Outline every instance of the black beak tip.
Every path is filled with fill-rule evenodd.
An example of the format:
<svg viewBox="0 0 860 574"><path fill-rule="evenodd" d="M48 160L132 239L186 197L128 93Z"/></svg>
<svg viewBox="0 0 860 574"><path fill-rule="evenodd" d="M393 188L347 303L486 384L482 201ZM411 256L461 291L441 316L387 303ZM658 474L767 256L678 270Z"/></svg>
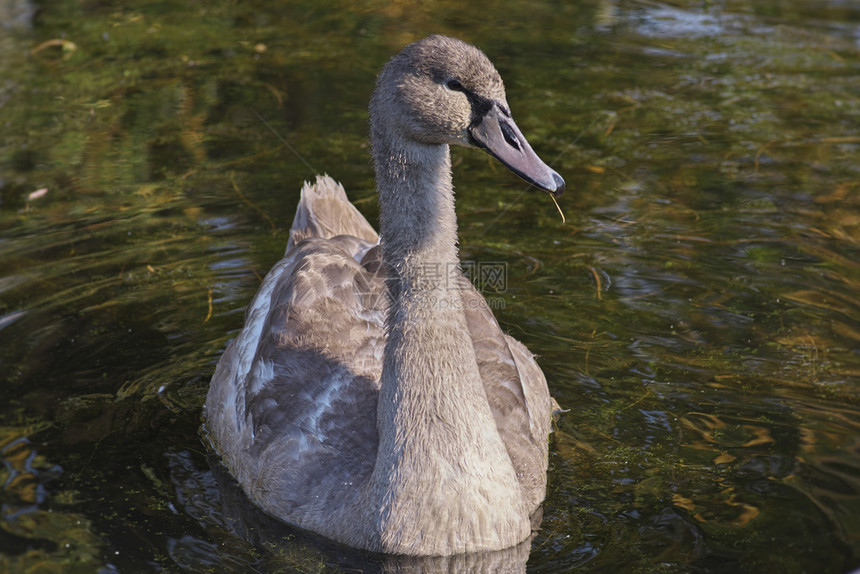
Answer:
<svg viewBox="0 0 860 574"><path fill-rule="evenodd" d="M557 173L553 173L552 177L554 181L556 188L555 190L551 192L556 198L562 195L565 189L565 182L563 178Z"/></svg>

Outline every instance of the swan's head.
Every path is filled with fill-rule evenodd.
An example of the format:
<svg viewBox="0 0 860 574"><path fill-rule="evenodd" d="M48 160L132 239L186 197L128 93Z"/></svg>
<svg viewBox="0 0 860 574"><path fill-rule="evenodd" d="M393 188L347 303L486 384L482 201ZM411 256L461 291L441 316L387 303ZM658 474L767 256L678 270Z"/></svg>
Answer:
<svg viewBox="0 0 860 574"><path fill-rule="evenodd" d="M564 190L564 180L536 155L513 120L507 102L502 79L486 55L474 46L446 36L434 35L407 46L385 66L378 79L371 105L371 120L374 142L395 136L409 142L426 145L454 144L484 149L529 183L558 195Z"/></svg>

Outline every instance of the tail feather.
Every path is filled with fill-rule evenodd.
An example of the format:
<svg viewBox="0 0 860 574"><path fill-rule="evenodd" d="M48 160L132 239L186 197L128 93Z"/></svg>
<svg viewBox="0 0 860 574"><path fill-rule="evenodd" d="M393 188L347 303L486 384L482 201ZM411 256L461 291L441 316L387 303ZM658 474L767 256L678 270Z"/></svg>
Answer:
<svg viewBox="0 0 860 574"><path fill-rule="evenodd" d="M348 199L342 185L327 175L318 175L315 183L305 182L301 192L301 196L291 228L287 249L299 242L310 237L329 238L341 235L351 235L372 243L378 242L378 235L364 217Z"/></svg>

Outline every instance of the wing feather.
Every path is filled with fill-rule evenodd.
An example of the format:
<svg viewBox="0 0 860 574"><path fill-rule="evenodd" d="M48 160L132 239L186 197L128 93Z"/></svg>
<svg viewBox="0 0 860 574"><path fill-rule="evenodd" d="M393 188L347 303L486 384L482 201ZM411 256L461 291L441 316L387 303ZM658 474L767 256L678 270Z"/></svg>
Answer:
<svg viewBox="0 0 860 574"><path fill-rule="evenodd" d="M521 484L529 508L536 509L545 497L547 460L547 436L550 430L552 402L544 375L531 354L522 343L503 333L484 298L466 281L462 290L468 325L472 338L485 391L498 429Z"/></svg>

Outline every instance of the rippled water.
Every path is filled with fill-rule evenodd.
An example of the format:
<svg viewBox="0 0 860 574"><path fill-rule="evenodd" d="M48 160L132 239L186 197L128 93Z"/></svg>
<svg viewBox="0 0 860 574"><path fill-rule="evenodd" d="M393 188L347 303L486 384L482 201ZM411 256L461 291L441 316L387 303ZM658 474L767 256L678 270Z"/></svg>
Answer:
<svg viewBox="0 0 860 574"><path fill-rule="evenodd" d="M860 240L860 5L844 1L495 3L492 11L454 2L316 3L175 5L143 2L132 8L93 3L30 4L5 0L0 7L0 439L0 571L354 571L524 568L531 572L847 572L860 566ZM500 67L517 121L533 145L568 181L561 220L553 204L477 152L457 150L454 157L463 259L506 264L508 278L496 313L504 327L538 353L554 396L568 410L552 439L548 496L541 530L529 546L456 563L389 563L291 531L257 514L209 466L199 426L203 398L220 352L241 326L243 308L284 248L301 181L323 170L340 180L365 214L375 218L374 190L366 144L366 106L377 69L405 43L433 31L456 35L480 45Z"/></svg>

